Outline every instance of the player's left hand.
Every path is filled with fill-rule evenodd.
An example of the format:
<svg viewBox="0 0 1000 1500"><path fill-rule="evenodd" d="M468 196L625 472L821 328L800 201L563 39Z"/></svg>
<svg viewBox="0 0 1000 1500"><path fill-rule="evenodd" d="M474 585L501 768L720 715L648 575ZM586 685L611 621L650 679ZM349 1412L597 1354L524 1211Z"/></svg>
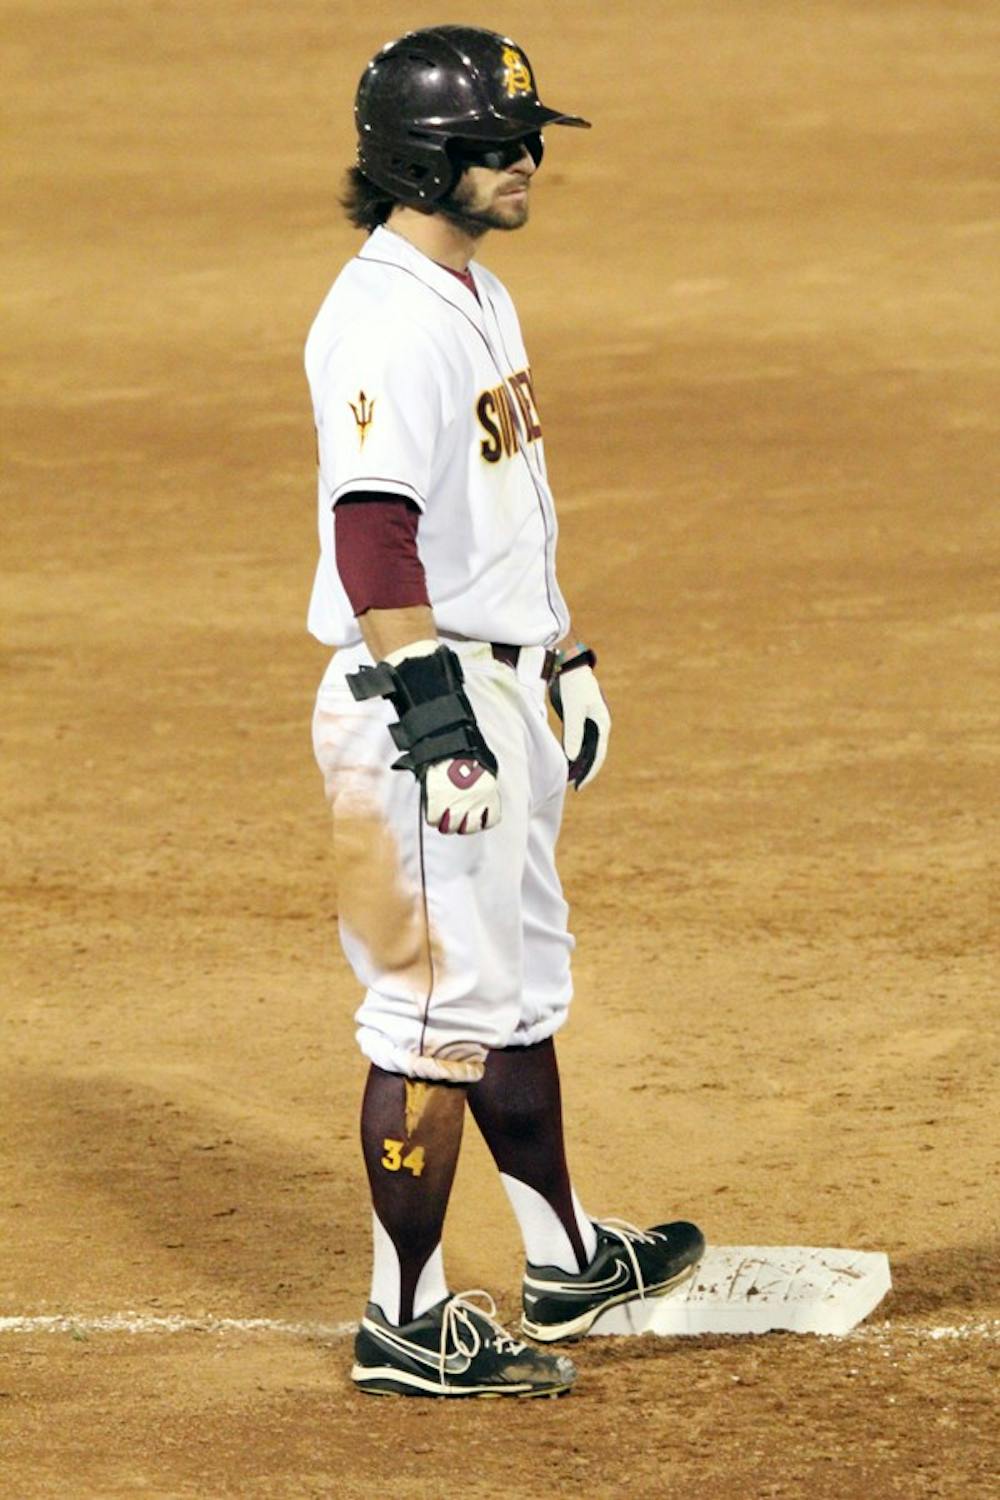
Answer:
<svg viewBox="0 0 1000 1500"><path fill-rule="evenodd" d="M551 702L563 725L563 746L568 764L568 779L577 791L595 779L602 767L606 756L611 726L611 716L593 670L596 659L591 651L586 649L560 668L550 685L549 693Z"/></svg>

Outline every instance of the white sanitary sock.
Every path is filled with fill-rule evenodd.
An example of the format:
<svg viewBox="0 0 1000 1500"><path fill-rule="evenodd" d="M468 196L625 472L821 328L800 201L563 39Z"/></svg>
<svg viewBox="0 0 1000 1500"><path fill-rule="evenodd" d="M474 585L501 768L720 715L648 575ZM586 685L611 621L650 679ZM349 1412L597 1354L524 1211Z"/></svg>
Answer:
<svg viewBox="0 0 1000 1500"><path fill-rule="evenodd" d="M376 1214L373 1211L373 1262L370 1300L380 1308L388 1321L398 1327L400 1320L400 1267L395 1245ZM418 1278L414 1296L413 1318L417 1318L449 1294L444 1272L442 1251L440 1243L424 1265Z"/></svg>
<svg viewBox="0 0 1000 1500"><path fill-rule="evenodd" d="M501 1173L500 1177L519 1223L528 1262L534 1265L553 1265L573 1274L579 1270L576 1255L567 1232L555 1211L543 1196L531 1187L506 1173ZM578 1228L588 1263L596 1253L597 1241L593 1224L573 1192L573 1205Z"/></svg>

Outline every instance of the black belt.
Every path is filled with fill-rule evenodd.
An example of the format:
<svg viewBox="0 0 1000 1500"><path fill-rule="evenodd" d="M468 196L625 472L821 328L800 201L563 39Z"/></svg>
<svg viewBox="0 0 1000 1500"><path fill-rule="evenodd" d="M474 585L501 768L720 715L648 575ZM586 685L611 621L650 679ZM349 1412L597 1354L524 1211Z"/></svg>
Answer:
<svg viewBox="0 0 1000 1500"><path fill-rule="evenodd" d="M516 671L522 647L505 643L491 643L491 650L494 657ZM541 678L546 681L550 681L554 673L557 660L557 653L546 649L540 672Z"/></svg>

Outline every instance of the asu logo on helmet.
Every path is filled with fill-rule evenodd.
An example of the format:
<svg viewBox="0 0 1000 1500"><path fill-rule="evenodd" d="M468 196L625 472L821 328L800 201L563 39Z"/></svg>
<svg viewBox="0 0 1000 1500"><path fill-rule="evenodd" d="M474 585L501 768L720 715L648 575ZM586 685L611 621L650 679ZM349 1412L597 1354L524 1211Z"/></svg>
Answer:
<svg viewBox="0 0 1000 1500"><path fill-rule="evenodd" d="M508 98L514 98L519 94L533 93L534 89L530 68L522 54L514 46L508 46L503 49L502 58L505 70L504 77L505 87Z"/></svg>

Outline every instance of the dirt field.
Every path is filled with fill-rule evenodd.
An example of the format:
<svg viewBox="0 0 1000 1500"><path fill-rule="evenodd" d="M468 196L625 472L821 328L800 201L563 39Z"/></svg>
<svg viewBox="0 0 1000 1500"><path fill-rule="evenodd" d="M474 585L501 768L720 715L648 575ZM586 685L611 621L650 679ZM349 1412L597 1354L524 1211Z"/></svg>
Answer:
<svg viewBox="0 0 1000 1500"><path fill-rule="evenodd" d="M4 760L0 1319L70 1318L76 1332L0 1323L0 1478L10 1497L682 1497L987 1497L997 1482L996 894L988 869L997 838L998 271L997 12L986 3L678 0L457 6L261 0L6 0L8 138L3 275L10 299L4 393ZM352 1041L355 986L338 953L327 817L309 743L310 702L326 656L303 632L314 553L313 440L300 349L315 307L358 238L340 220L334 192L351 150L350 99L365 58L389 35L441 19L502 26L523 42L552 101L593 117L593 133L552 132L529 229L483 248L519 301L562 515L561 574L580 629L595 643L617 724L608 770L568 811L561 861L579 941L576 1010L561 1045L575 1179L594 1213L697 1218L715 1244L840 1244L889 1252L897 1290L852 1339L592 1341L580 1349L578 1392L560 1403L375 1403L349 1387L347 1335L367 1291L368 1220L355 1117L364 1068ZM453 1285L489 1287L512 1315L520 1268L518 1234L483 1149L469 1130L446 1245ZM102 1331L94 1319L178 1319L177 1331Z"/></svg>

